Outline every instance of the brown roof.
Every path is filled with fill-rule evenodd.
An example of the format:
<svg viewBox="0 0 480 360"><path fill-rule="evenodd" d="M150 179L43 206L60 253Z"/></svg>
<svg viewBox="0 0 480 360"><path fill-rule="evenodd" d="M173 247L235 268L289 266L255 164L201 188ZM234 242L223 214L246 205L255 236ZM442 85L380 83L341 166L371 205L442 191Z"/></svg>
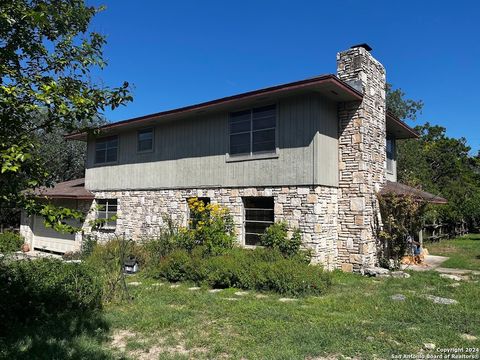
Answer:
<svg viewBox="0 0 480 360"><path fill-rule="evenodd" d="M56 199L70 199L87 200L94 199L94 195L89 191L85 189L85 178L81 178L64 182L58 183L52 188L42 187L33 190L33 195L40 197L44 197Z"/></svg>
<svg viewBox="0 0 480 360"><path fill-rule="evenodd" d="M434 195L428 192L415 188L396 182L387 181L386 185L382 188L379 194L384 195L389 193L393 193L402 196L408 195L420 200L435 204L446 204L448 201L444 198L438 195Z"/></svg>
<svg viewBox="0 0 480 360"><path fill-rule="evenodd" d="M387 135L391 134L394 135L395 139L400 139L419 138L420 136L418 133L403 121L391 112L387 110L386 117L386 125Z"/></svg>
<svg viewBox="0 0 480 360"><path fill-rule="evenodd" d="M144 124L150 120L157 120L178 115L186 115L196 111L197 112L218 109L224 106L233 106L239 104L243 101L261 99L268 95L282 95L297 91L310 90L316 91L330 98L340 101L362 100L363 94L332 74L318 76L311 78L293 82L260 89L239 94L197 104L129 119L105 125L96 129L103 131L117 128L132 124ZM65 139L86 140L86 132L78 132L67 135Z"/></svg>
<svg viewBox="0 0 480 360"><path fill-rule="evenodd" d="M238 94L188 106L155 113L107 124L94 130L107 132L112 129L123 128L130 126L151 126L153 121L173 118L186 115L221 109L230 106L242 105L243 102L253 100L261 100L268 96L279 96L302 91L315 91L333 100L340 101L353 101L363 99L363 94L333 74L326 74L302 80L269 87ZM387 126L387 132L393 135L398 139L416 138L420 135L403 121L387 110L386 120ZM66 139L79 140L87 140L87 131L80 131L65 136Z"/></svg>

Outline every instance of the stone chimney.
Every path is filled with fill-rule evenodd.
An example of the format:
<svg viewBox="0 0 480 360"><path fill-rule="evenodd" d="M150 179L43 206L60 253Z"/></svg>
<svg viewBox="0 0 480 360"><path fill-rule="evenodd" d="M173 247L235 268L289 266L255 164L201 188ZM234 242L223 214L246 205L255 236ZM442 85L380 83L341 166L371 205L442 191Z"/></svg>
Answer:
<svg viewBox="0 0 480 360"><path fill-rule="evenodd" d="M386 104L385 91L386 79L384 67L370 54L371 48L366 44L360 44L337 54L337 76L363 94L363 101L341 103L338 110L339 116L339 148L338 237L338 263L344 271L358 271L376 264L376 250L375 229L376 219L379 219L378 204L376 194L380 187L385 181L386 145Z"/></svg>

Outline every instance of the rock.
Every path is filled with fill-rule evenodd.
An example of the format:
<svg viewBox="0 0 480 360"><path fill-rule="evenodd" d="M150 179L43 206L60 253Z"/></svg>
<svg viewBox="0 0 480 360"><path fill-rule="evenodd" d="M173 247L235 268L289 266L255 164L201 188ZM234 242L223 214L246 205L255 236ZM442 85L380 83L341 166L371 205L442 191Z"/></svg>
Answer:
<svg viewBox="0 0 480 360"><path fill-rule="evenodd" d="M268 295L262 294L257 294L256 293L255 298L260 299L264 298L268 298Z"/></svg>
<svg viewBox="0 0 480 360"><path fill-rule="evenodd" d="M388 276L389 274L389 270L384 268L378 267L370 267L372 268L368 268L364 269L364 275L375 277L378 276Z"/></svg>
<svg viewBox="0 0 480 360"><path fill-rule="evenodd" d="M177 288L181 285L177 284L172 284L171 283L170 288Z"/></svg>
<svg viewBox="0 0 480 360"><path fill-rule="evenodd" d="M461 284L457 282L456 283L452 283L447 286L453 287L457 287L461 286Z"/></svg>
<svg viewBox="0 0 480 360"><path fill-rule="evenodd" d="M406 273L402 271L395 271L390 273L390 276L396 278L410 278L410 274Z"/></svg>
<svg viewBox="0 0 480 360"><path fill-rule="evenodd" d="M138 286L142 283L140 282L131 282L129 283L128 284L128 285L133 286Z"/></svg>
<svg viewBox="0 0 480 360"><path fill-rule="evenodd" d="M370 336L369 336L365 339L368 341L374 341L374 337Z"/></svg>
<svg viewBox="0 0 480 360"><path fill-rule="evenodd" d="M436 347L437 346L433 343L424 343L423 346L424 344L424 349L427 350L434 350Z"/></svg>
<svg viewBox="0 0 480 360"><path fill-rule="evenodd" d="M235 295L240 296L244 296L248 294L248 292L244 291L238 291L234 293Z"/></svg>
<svg viewBox="0 0 480 360"><path fill-rule="evenodd" d="M406 300L406 296L402 294L396 294L391 296L391 299L395 301L404 301Z"/></svg>
<svg viewBox="0 0 480 360"><path fill-rule="evenodd" d="M188 290L193 291L201 290L200 289L200 287L191 287L189 288L188 289Z"/></svg>
<svg viewBox="0 0 480 360"><path fill-rule="evenodd" d="M280 298L279 301L282 302L290 302L297 301L297 299L293 298Z"/></svg>
<svg viewBox="0 0 480 360"><path fill-rule="evenodd" d="M463 334L462 333L461 338L468 341L472 341L477 340L477 337L469 334Z"/></svg>
<svg viewBox="0 0 480 360"><path fill-rule="evenodd" d="M216 293L222 291L222 289L209 289L208 292L212 293Z"/></svg>
<svg viewBox="0 0 480 360"><path fill-rule="evenodd" d="M456 304L459 302L453 299L439 297L431 295L427 295L426 298L434 302L434 303L441 304L449 305Z"/></svg>
<svg viewBox="0 0 480 360"><path fill-rule="evenodd" d="M449 274L442 274L444 273L440 274L440 277L456 281L461 281L466 279L462 277L457 275Z"/></svg>

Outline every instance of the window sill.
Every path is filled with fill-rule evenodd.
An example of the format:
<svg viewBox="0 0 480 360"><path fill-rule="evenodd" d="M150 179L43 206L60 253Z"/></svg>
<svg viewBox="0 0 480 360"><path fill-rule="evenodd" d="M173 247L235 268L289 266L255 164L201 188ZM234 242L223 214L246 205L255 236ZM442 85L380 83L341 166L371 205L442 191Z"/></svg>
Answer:
<svg viewBox="0 0 480 360"><path fill-rule="evenodd" d="M279 156L278 151L274 153L255 154L251 155L232 155L226 154L226 161L227 163L234 162L249 161L256 160L271 159L275 159L280 157Z"/></svg>
<svg viewBox="0 0 480 360"><path fill-rule="evenodd" d="M93 167L97 167L108 166L117 165L119 164L118 159L117 161L101 163L95 163L94 162Z"/></svg>
<svg viewBox="0 0 480 360"><path fill-rule="evenodd" d="M101 232L109 232L107 233L115 232L116 228L116 227L109 226L107 227L103 226L105 227L99 227L97 230Z"/></svg>

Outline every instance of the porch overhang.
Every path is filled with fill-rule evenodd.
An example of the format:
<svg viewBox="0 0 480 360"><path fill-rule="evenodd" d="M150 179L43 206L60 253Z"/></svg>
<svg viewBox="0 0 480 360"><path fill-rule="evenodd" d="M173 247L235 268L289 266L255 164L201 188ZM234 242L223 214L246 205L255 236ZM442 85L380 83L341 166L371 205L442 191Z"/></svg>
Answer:
<svg viewBox="0 0 480 360"><path fill-rule="evenodd" d="M417 200L426 202L434 204L445 204L449 202L446 199L438 195L435 195L425 191L415 188L396 182L387 181L387 182L380 191L378 195L383 196L389 194L395 194L401 196L410 196Z"/></svg>
<svg viewBox="0 0 480 360"><path fill-rule="evenodd" d="M36 188L29 194L35 197L43 197L49 199L63 199L86 200L94 200L94 194L89 191L85 189L85 178L81 178L64 182L58 183L52 188L44 187Z"/></svg>
<svg viewBox="0 0 480 360"><path fill-rule="evenodd" d="M386 118L386 128L387 136L391 136L397 139L402 139L419 138L420 135L412 128L403 121L391 113L392 112L387 111Z"/></svg>

